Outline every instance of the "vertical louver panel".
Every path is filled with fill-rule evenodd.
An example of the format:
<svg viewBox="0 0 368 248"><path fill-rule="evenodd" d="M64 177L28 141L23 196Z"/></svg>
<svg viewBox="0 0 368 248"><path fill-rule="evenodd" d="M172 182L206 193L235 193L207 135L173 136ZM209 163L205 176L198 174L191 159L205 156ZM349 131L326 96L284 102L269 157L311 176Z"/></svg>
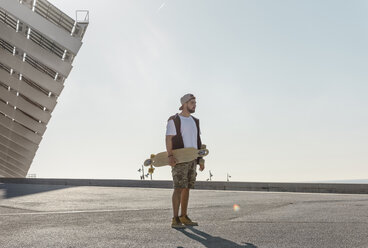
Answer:
<svg viewBox="0 0 368 248"><path fill-rule="evenodd" d="M82 39L88 25L88 20L77 22L65 14L46 0L0 0L0 7L0 177L25 177L36 153L58 99L64 87L64 83L72 68L72 63L82 44Z"/></svg>

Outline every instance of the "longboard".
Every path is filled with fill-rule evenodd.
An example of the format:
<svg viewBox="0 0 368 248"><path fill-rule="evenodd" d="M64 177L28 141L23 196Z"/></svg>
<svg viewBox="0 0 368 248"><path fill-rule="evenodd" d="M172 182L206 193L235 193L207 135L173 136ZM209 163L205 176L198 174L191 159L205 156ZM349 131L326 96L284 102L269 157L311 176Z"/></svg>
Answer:
<svg viewBox="0 0 368 248"><path fill-rule="evenodd" d="M178 163L189 162L194 160L198 158L199 157L203 157L208 155L209 151L206 147L205 145L202 145L201 149L189 148L182 148L173 150L173 155L177 162ZM163 152L156 154L152 154L150 159L146 159L144 162L145 167L146 166L152 166L159 167L167 165L169 165L169 161L168 154L167 152Z"/></svg>

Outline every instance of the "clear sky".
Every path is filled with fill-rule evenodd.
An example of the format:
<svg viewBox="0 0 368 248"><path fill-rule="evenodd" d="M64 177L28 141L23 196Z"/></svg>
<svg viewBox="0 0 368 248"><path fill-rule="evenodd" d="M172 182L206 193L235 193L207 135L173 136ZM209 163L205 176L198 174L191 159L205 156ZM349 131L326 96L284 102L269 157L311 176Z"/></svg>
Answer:
<svg viewBox="0 0 368 248"><path fill-rule="evenodd" d="M197 96L197 112L193 115L200 119L203 143L207 144L210 153L206 160L206 170L198 173L198 180L207 180L210 169L214 180L226 180L226 174L230 173L232 181L283 181L288 182L368 178L368 170L368 1L312 0L230 0L110 0L102 1L80 0L51 0L51 2L70 16L75 17L75 9L86 9L90 11L90 23L81 49L74 63L74 68L67 81L30 170L39 177L72 178L108 178L139 179L138 169L150 154L165 150L165 131L167 118L179 111L180 97L189 92ZM163 167L155 170L153 179L171 180L170 167Z"/></svg>

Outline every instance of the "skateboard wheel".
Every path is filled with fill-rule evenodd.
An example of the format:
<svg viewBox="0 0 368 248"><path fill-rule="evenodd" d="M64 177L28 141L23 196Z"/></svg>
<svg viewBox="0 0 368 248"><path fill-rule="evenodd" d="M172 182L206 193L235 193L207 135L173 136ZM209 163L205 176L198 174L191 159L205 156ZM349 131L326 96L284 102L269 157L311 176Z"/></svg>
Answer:
<svg viewBox="0 0 368 248"><path fill-rule="evenodd" d="M153 160L152 162L152 159L146 159L144 162L144 166L148 166L152 164Z"/></svg>

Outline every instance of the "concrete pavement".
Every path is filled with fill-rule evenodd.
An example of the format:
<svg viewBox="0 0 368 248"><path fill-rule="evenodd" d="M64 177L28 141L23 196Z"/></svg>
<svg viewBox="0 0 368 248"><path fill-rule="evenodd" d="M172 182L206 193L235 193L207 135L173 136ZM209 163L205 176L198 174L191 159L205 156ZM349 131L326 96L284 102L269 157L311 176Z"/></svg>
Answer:
<svg viewBox="0 0 368 248"><path fill-rule="evenodd" d="M300 193L282 193L235 191L197 190L191 191L189 216L200 224L198 227L178 231L170 228L172 212L171 207L171 189L82 186L78 187L57 185L17 184L0 184L0 246L5 248L10 247L157 247L275 247L368 247L368 195ZM239 211L233 211L233 204L241 206Z"/></svg>

